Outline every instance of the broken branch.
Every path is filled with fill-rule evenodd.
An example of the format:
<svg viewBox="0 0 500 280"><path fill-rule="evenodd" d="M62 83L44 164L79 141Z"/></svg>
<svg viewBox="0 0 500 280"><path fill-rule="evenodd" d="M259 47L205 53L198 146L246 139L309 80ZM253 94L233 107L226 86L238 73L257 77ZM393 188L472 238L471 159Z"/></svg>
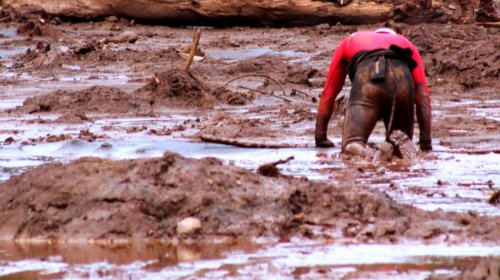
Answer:
<svg viewBox="0 0 500 280"><path fill-rule="evenodd" d="M286 159L282 160L278 160L278 161L265 164L262 165L258 167L257 172L258 173L264 176L275 177L281 175L280 171L278 170L277 165L286 163L294 159L294 156L291 156Z"/></svg>
<svg viewBox="0 0 500 280"><path fill-rule="evenodd" d="M186 65L184 70L187 72L188 72L191 64L195 55L198 45L201 34L201 30L199 29L198 28L195 32L193 40L191 47L189 56L187 60Z"/></svg>

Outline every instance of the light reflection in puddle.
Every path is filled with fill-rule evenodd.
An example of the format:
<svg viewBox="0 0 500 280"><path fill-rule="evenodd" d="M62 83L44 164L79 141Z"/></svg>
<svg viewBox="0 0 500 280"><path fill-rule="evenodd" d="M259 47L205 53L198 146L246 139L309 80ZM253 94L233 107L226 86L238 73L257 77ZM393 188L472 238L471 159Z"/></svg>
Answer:
<svg viewBox="0 0 500 280"><path fill-rule="evenodd" d="M1 28L0 31L0 35L1 33L4 37L11 38L19 37L19 35L17 33L17 29L15 28Z"/></svg>
<svg viewBox="0 0 500 280"><path fill-rule="evenodd" d="M1 49L0 52L0 58L4 58L17 56L18 55L25 54L29 47L16 47L18 48L10 49Z"/></svg>

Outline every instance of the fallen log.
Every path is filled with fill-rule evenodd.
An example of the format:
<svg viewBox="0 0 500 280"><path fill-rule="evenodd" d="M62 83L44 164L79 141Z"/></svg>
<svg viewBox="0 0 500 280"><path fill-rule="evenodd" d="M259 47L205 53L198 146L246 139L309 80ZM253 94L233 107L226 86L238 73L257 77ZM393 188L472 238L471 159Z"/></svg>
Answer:
<svg viewBox="0 0 500 280"><path fill-rule="evenodd" d="M487 27L493 27L500 28L500 22L477 22L476 25Z"/></svg>
<svg viewBox="0 0 500 280"><path fill-rule="evenodd" d="M130 0L126 1L118 0L76 0L72 1L62 0L4 0L3 4L9 4L17 8L27 4L41 8L48 14L67 17L88 19L113 15L145 20L160 21L166 24L172 24L187 23L196 24L233 21L237 23L245 22L265 25L282 24L303 24L308 25L327 22L334 23L338 22L355 24L380 22L392 18L394 6L390 4L380 4L356 0L345 6L340 6L332 1L298 0L280 0L258 1L234 0L229 1L209 0Z"/></svg>

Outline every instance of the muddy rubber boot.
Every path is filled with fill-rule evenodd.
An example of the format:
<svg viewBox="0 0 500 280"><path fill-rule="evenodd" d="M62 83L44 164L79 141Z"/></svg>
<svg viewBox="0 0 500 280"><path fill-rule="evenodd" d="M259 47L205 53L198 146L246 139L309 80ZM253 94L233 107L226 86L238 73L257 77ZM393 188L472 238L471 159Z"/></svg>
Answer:
<svg viewBox="0 0 500 280"><path fill-rule="evenodd" d="M493 0L480 0L480 3L479 10L476 15L476 21L481 22L499 22L500 20L500 15L496 12L494 7L493 4Z"/></svg>

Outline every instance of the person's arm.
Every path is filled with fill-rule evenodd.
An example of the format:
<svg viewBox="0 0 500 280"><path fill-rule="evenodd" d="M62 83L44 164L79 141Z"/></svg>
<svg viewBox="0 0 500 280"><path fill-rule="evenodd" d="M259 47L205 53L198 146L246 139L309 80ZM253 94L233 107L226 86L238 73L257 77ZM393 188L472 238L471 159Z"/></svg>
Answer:
<svg viewBox="0 0 500 280"><path fill-rule="evenodd" d="M426 81L424 69L419 51L413 45L412 49L413 57L417 63L417 67L413 70L412 74L415 86L416 104L416 112L420 133L419 142L421 150L432 150L431 125L431 121L432 117L431 110L430 96Z"/></svg>
<svg viewBox="0 0 500 280"><path fill-rule="evenodd" d="M347 73L347 61L344 56L345 39L339 45L336 50L331 61L329 70L323 91L319 103L315 129L315 142L317 147L333 147L334 145L327 137L327 132L328 124L334 108L335 98L341 90L344 84Z"/></svg>

